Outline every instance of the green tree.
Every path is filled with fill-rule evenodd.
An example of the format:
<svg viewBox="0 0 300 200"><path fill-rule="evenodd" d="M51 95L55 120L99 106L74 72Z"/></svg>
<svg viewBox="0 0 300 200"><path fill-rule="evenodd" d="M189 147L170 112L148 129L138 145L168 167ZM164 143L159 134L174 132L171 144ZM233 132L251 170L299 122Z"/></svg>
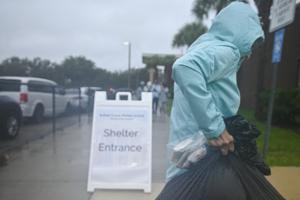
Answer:
<svg viewBox="0 0 300 200"><path fill-rule="evenodd" d="M113 88L127 88L128 80L128 70L124 70L126 71L119 71L111 72L107 72L106 78L104 82L103 83L103 87L108 88L112 87ZM131 89L133 89L137 88L140 82L142 81L146 82L148 79L148 72L146 68L133 68L130 70L131 84Z"/></svg>
<svg viewBox="0 0 300 200"><path fill-rule="evenodd" d="M109 87L118 88L122 88L127 87L128 70L124 71L119 71L111 72L107 70L97 67L93 61L87 59L83 56L70 56L65 59L61 64L57 64L45 59L42 59L38 57L31 60L24 58L12 57L4 60L0 65L0 76L30 76L44 78L49 79L55 81L61 85L68 87L93 86L101 87L105 89ZM138 85L141 80L146 81L148 77L148 73L146 68L137 68L139 69L132 68L130 74L131 72L131 80L133 89Z"/></svg>
<svg viewBox="0 0 300 200"><path fill-rule="evenodd" d="M22 59L17 57L12 57L4 60L3 61L0 66L0 75L3 76L29 76L31 73L31 64L29 60L25 58L26 59Z"/></svg>
<svg viewBox="0 0 300 200"><path fill-rule="evenodd" d="M194 23L187 24L179 30L179 31L174 37L172 46L174 47L178 47L189 46L201 35L205 33L207 30L207 29L202 23L198 22L192 22Z"/></svg>
<svg viewBox="0 0 300 200"><path fill-rule="evenodd" d="M65 59L60 65L56 66L55 73L55 78L57 82L63 85L68 86L81 86L86 84L89 85L94 83L95 77L96 74L94 73L96 68L95 63L92 61L87 59L83 56L79 56L75 57L71 56Z"/></svg>
<svg viewBox="0 0 300 200"><path fill-rule="evenodd" d="M56 77L54 77L55 67L57 64L54 63L49 60L46 59L42 59L38 57L36 57L29 63L30 67L30 76L44 78L52 80Z"/></svg>
<svg viewBox="0 0 300 200"><path fill-rule="evenodd" d="M32 60L26 58L10 57L12 58L5 59L0 65L0 75L5 76L30 76L43 78L52 79L54 78L54 69L56 64L51 62L52 61L42 59L37 57Z"/></svg>
<svg viewBox="0 0 300 200"><path fill-rule="evenodd" d="M208 13L212 10L216 10L217 13L223 8L227 5L236 0L213 0L215 1L209 0L196 0L193 7L192 11L195 16L196 16L198 20L202 20L206 17L208 17Z"/></svg>
<svg viewBox="0 0 300 200"><path fill-rule="evenodd" d="M179 30L179 31L174 37L172 45L174 47L182 47L186 46L189 47L200 35L204 34L207 30L207 28L202 22L205 17L207 17L210 10L216 10L218 13L222 8L233 0L219 0L215 1L203 0L196 0L193 6L192 12L196 17L197 21L186 25Z"/></svg>
<svg viewBox="0 0 300 200"><path fill-rule="evenodd" d="M190 24L186 24L174 37L173 42L173 47L177 47L190 46L200 35L204 34L207 30L207 29L204 24L203 26L202 20L206 18L211 10L215 10L217 13L223 8L230 3L234 1L235 0L214 0L216 1L208 0L195 0L192 10L192 12L196 18L196 22ZM246 0L241 0L241 1L245 2L249 2Z"/></svg>

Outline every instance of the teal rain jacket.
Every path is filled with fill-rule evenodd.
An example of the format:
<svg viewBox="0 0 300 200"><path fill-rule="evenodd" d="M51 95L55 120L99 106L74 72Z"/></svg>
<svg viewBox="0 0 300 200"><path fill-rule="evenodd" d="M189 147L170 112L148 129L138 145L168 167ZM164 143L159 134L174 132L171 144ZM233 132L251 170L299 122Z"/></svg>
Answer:
<svg viewBox="0 0 300 200"><path fill-rule="evenodd" d="M221 11L215 18L211 27L207 33L199 37L191 46L186 53L175 62L173 66L172 76L175 82L174 87L174 99L171 114L171 120L170 133L168 147L168 152L177 144L184 139L195 134L203 134L209 139L218 137L225 129L225 125L222 118L236 115L240 104L240 94L237 85L236 75L241 63L242 58L250 55L252 46L257 39L264 39L264 34L260 24L259 17L255 12L248 4L240 2L233 2ZM167 181L185 171L178 168L170 162L170 165L167 171Z"/></svg>

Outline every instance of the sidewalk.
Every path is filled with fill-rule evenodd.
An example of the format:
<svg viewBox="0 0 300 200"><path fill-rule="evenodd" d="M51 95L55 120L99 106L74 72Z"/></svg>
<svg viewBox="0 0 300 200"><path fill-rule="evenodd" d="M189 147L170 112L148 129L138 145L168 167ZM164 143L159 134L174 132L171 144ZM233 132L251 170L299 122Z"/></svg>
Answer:
<svg viewBox="0 0 300 200"><path fill-rule="evenodd" d="M97 190L90 196L86 191L87 182L91 126L87 122L87 118L83 118L81 128L77 124L62 131L57 132L56 135L48 136L43 139L30 143L17 153L15 159L10 161L8 166L0 168L0 199L11 200L109 200L122 200L126 199L133 200L153 200L161 190L164 184L165 171L166 167L166 153L165 145L167 141L169 131L167 118L160 117L154 119L153 130L153 181L151 194L146 194L142 191L102 190ZM287 200L300 200L300 167L274 167L272 176L268 178L279 191L285 196Z"/></svg>
<svg viewBox="0 0 300 200"><path fill-rule="evenodd" d="M154 116L153 122L153 145L152 150L153 148L152 156L153 160L152 173L152 193L148 194L142 191L118 190L96 190L92 197L92 200L122 200L126 199L131 200L151 200L155 199L160 192L164 185L166 166L167 163L166 158L167 157L166 152L166 144L168 139L169 131L169 118L166 116Z"/></svg>
<svg viewBox="0 0 300 200"><path fill-rule="evenodd" d="M288 200L300 200L300 167L273 167L272 170L272 176L271 176L267 178L280 193Z"/></svg>
<svg viewBox="0 0 300 200"><path fill-rule="evenodd" d="M154 170L153 174L154 178L152 188L152 194L147 194L142 191L138 191L106 190L98 190L92 195L92 200L122 200L126 199L135 200L152 200L156 198L164 186L164 171L166 167L164 163L165 157L163 157L167 154L161 152L165 152L165 145L167 141L168 123L168 119L162 121L158 118L159 119L155 119L153 127L154 127L153 132L153 170ZM267 178L282 195L288 200L300 200L300 167L272 167L272 176L268 177Z"/></svg>

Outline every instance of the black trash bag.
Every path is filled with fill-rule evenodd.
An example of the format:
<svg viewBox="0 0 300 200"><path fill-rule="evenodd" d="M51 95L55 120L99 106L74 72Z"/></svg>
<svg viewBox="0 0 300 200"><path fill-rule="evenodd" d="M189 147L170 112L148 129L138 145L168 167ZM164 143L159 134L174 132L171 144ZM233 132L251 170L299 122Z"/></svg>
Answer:
<svg viewBox="0 0 300 200"><path fill-rule="evenodd" d="M168 182L157 198L157 200L285 200L268 181L264 176L257 164L262 164L263 160L260 160L260 156L257 150L255 140L259 136L259 131L252 125L248 123L245 119L240 116L236 116L225 120L228 132L232 134L235 139L235 146L236 148L234 153L230 153L226 156L221 155L220 151L209 147L207 156L193 166L186 172L173 178L173 179ZM247 146L249 142L251 145Z"/></svg>
<svg viewBox="0 0 300 200"><path fill-rule="evenodd" d="M236 151L235 151L241 159L251 165L254 165L259 171L265 175L271 175L271 170L269 166L265 163L262 156L258 151L256 141L257 137L261 134L259 130L256 127L256 126L248 122L245 118L240 115L238 115L231 117L224 120L225 122L227 131L234 137L235 141L235 147Z"/></svg>

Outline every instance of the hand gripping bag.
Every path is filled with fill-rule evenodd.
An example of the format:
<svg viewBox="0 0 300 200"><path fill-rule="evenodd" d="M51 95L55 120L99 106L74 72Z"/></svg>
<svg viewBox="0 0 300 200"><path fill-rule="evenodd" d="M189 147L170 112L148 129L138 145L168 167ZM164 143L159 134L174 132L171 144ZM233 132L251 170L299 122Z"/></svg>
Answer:
<svg viewBox="0 0 300 200"><path fill-rule="evenodd" d="M229 132L235 139L235 153L230 153L226 156L221 155L219 150L208 148L206 157L205 157L193 166L186 172L174 178L168 182L157 198L157 200L282 200L284 199L280 194L268 181L264 175L270 174L270 169L265 163L259 153L258 153L255 140L260 134L256 127L250 123L241 116L238 115L233 117L225 119L226 127Z"/></svg>

